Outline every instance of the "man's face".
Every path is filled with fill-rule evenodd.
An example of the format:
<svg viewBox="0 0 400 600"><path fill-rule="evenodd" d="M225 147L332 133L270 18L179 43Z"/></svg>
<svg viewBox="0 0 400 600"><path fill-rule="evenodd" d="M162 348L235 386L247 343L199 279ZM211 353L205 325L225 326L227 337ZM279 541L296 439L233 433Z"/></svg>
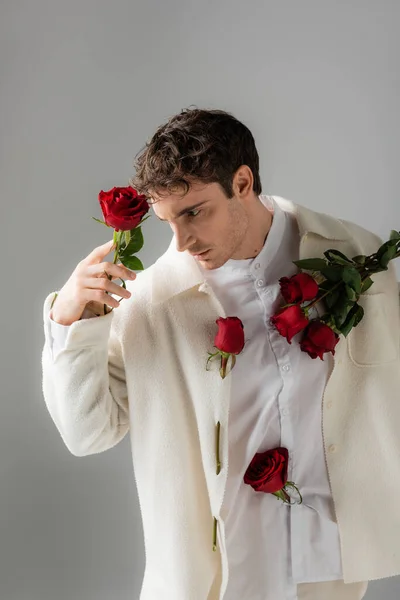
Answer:
<svg viewBox="0 0 400 600"><path fill-rule="evenodd" d="M236 196L228 199L218 183L205 184L196 182L192 184L189 192L184 196L180 193L160 196L152 195L151 200L157 200L152 206L157 217L168 222L175 236L177 250L181 252L186 251L195 257L203 268L211 270L222 266L228 259L233 258L240 252L240 247L244 239L248 225L248 218L243 206ZM206 251L203 256L194 256Z"/></svg>

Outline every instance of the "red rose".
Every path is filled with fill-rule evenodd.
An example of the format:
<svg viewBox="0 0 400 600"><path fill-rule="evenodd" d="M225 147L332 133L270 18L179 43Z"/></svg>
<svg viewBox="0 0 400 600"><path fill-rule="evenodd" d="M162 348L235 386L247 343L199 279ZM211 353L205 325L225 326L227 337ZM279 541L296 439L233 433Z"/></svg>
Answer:
<svg viewBox="0 0 400 600"><path fill-rule="evenodd" d="M126 187L114 187L110 190L106 192L101 190L98 197L103 214L105 223L117 231L126 231L134 229L140 222L144 216L150 209L147 199L144 195L138 195L137 191L130 186Z"/></svg>
<svg viewBox="0 0 400 600"><path fill-rule="evenodd" d="M244 482L252 486L257 491L268 493L273 493L277 492L283 488L287 482L288 462L289 454L287 448L281 447L280 447L260 453L256 453L246 471L244 478Z"/></svg>
<svg viewBox="0 0 400 600"><path fill-rule="evenodd" d="M289 307L281 309L281 310L270 318L271 325L274 325L282 336L286 337L287 340L290 344L292 337L302 330L310 323L309 319L305 317L304 313L300 305L294 305Z"/></svg>
<svg viewBox="0 0 400 600"><path fill-rule="evenodd" d="M214 339L214 345L217 350L215 353L208 352L209 356L206 366L208 370L208 362L218 355L221 361L220 372L221 377L225 378L229 358L231 361L231 370L235 366L236 360L236 355L241 352L245 344L243 322L237 317L228 317L226 318L220 317L215 321L219 328Z"/></svg>
<svg viewBox="0 0 400 600"><path fill-rule="evenodd" d="M225 318L219 317L216 321L219 328L214 341L214 346L218 349L228 354L239 354L242 350L245 343L243 322L237 317L229 317Z"/></svg>
<svg viewBox="0 0 400 600"><path fill-rule="evenodd" d="M300 343L301 349L309 354L311 358L319 357L322 361L324 352L331 352L333 356L335 353L335 347L339 340L339 335L335 332L327 325L321 321L317 320L313 320L309 324L304 333L304 337Z"/></svg>
<svg viewBox="0 0 400 600"><path fill-rule="evenodd" d="M282 295L288 304L300 302L301 303L307 300L311 300L315 299L319 290L319 286L313 277L306 273L301 272L289 278L287 277L282 277L279 281Z"/></svg>

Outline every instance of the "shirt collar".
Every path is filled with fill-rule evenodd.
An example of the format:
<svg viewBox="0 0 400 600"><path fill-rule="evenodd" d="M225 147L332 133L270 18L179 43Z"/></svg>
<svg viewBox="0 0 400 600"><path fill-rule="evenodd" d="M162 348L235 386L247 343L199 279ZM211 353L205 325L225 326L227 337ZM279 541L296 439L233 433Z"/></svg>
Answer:
<svg viewBox="0 0 400 600"><path fill-rule="evenodd" d="M296 219L300 236L300 243L308 234L315 234L328 240L345 241L350 240L350 235L344 224L338 219L326 214L317 212L279 196L270 196L260 195L260 200L265 204L274 205L274 217L269 234L261 252L270 261L272 256L276 255L285 226L285 212L291 213ZM201 292L203 287L206 283L205 275L195 259L187 252L180 252L176 250L175 236L164 254L149 268L151 280L151 303L156 304L197 286Z"/></svg>

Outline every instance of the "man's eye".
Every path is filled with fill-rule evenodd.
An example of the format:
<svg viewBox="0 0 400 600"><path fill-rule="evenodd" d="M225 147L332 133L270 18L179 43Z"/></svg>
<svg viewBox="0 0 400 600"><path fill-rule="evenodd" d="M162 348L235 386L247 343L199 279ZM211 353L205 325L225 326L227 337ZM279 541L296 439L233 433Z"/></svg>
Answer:
<svg viewBox="0 0 400 600"><path fill-rule="evenodd" d="M202 211L199 209L195 209L191 211L186 214L190 217L194 217L198 216L198 214ZM192 214L195 213L197 214Z"/></svg>

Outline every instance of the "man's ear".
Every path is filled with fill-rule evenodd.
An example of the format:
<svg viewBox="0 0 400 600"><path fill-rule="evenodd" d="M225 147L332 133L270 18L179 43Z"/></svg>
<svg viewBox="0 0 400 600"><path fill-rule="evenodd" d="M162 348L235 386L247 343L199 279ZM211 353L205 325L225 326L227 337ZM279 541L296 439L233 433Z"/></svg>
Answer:
<svg viewBox="0 0 400 600"><path fill-rule="evenodd" d="M252 171L248 165L242 165L236 172L233 179L233 185L234 193L237 197L242 198L246 197L253 193L253 187L254 179Z"/></svg>

